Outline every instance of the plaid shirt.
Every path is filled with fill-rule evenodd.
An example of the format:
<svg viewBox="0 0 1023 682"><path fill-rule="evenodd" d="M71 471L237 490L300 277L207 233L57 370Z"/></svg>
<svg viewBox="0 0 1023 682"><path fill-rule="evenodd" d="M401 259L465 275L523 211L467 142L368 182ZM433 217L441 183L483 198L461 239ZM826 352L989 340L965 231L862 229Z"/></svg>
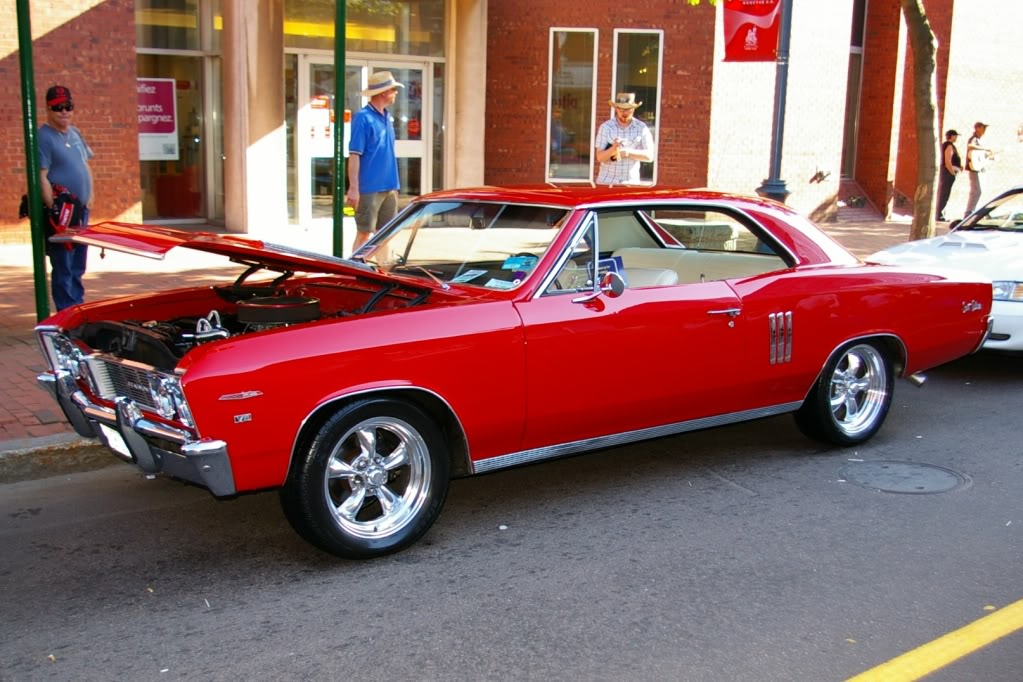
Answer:
<svg viewBox="0 0 1023 682"><path fill-rule="evenodd" d="M648 127L640 120L633 118L627 126L621 126L615 117L601 124L598 131L595 144L596 149L602 151L610 145L616 137L624 141L623 149L654 150L653 139ZM601 163L596 182L603 185L640 184L640 161L630 158L620 159Z"/></svg>

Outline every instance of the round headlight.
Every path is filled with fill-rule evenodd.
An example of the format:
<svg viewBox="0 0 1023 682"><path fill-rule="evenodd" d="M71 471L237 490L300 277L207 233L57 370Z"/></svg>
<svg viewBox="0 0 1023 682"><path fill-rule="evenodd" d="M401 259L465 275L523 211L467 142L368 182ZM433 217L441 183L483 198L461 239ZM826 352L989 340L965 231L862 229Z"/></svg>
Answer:
<svg viewBox="0 0 1023 682"><path fill-rule="evenodd" d="M82 355L78 348L68 338L61 336L57 336L53 338L53 346L55 353L55 358L57 365L57 369L69 372L74 376L78 376L78 365Z"/></svg>
<svg viewBox="0 0 1023 682"><path fill-rule="evenodd" d="M150 375L149 379L150 393L157 411L164 418L171 419L176 415L176 411L173 387L169 378L159 375Z"/></svg>

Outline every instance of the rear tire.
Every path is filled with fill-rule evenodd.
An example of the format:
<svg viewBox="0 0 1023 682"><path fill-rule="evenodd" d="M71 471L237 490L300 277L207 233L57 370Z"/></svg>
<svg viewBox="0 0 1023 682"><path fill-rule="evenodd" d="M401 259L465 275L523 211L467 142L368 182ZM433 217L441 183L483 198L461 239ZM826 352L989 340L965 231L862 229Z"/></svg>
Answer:
<svg viewBox="0 0 1023 682"><path fill-rule="evenodd" d="M874 342L854 342L841 349L824 368L803 405L795 414L796 421L801 430L811 437L839 445L848 446L864 442L874 436L884 423L891 404L894 386L894 377L892 363L885 350Z"/></svg>
<svg viewBox="0 0 1023 682"><path fill-rule="evenodd" d="M438 427L422 411L408 403L391 399L369 399L350 404L327 420L307 447L297 453L293 469L280 493L281 504L288 521L303 538L327 552L345 558L366 559L401 550L418 540L430 527L444 506L449 482L449 464L444 440Z"/></svg>

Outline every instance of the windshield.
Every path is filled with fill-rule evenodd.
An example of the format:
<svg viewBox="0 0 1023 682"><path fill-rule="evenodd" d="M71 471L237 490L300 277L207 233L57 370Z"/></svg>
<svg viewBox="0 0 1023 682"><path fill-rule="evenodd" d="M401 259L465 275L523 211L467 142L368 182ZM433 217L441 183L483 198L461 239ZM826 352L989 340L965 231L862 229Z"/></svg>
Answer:
<svg viewBox="0 0 1023 682"><path fill-rule="evenodd" d="M993 229L1003 231L1014 231L1023 232L1023 190L995 200L958 226L956 230L976 230Z"/></svg>
<svg viewBox="0 0 1023 682"><path fill-rule="evenodd" d="M464 284L502 290L515 288L525 280L555 238L567 213L565 209L544 206L448 201L417 203L357 254L357 258L390 272L426 277L436 282Z"/></svg>

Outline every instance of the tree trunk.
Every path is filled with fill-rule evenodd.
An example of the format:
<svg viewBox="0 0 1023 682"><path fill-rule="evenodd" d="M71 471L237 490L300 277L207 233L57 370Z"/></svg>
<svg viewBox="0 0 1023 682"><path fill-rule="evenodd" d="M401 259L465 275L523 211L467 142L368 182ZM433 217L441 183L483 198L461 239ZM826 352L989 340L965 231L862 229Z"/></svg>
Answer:
<svg viewBox="0 0 1023 682"><path fill-rule="evenodd" d="M922 0L900 0L907 27L913 58L913 89L917 145L917 184L913 201L913 218L910 236L912 240L933 237L935 230L936 187L937 181L939 146L936 93L936 39L928 21Z"/></svg>

